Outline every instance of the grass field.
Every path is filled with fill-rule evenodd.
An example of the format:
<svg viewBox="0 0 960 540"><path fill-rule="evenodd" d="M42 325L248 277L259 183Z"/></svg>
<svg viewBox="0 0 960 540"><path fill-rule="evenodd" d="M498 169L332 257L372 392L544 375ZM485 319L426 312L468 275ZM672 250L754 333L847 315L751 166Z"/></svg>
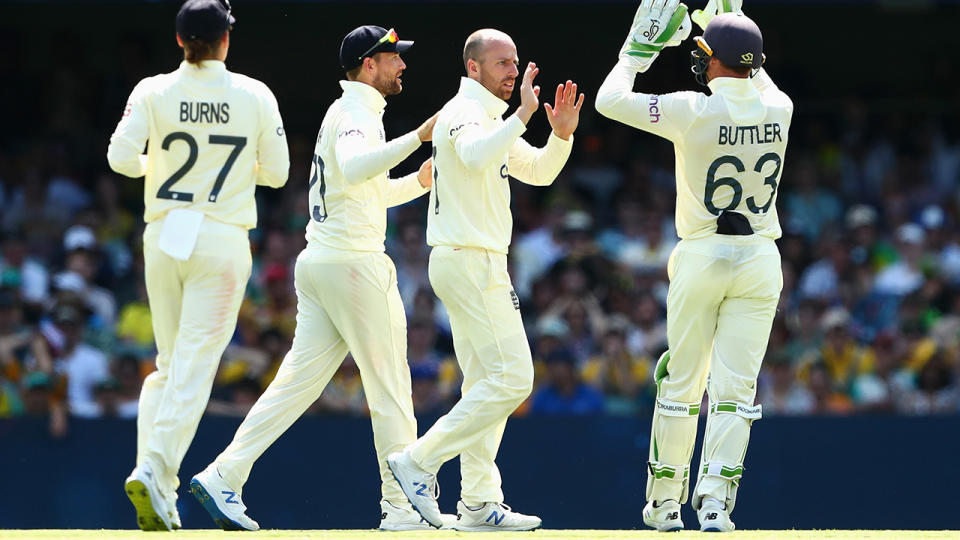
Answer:
<svg viewBox="0 0 960 540"><path fill-rule="evenodd" d="M176 538L191 539L235 539L239 538L255 540L263 538L300 539L361 539L418 538L438 539L463 538L474 540L495 539L499 540L512 539L543 540L550 539L647 539L678 540L712 538L733 539L890 539L960 538L960 531L883 531L861 530L805 530L739 531L718 536L692 531L672 533L657 533L651 530L637 531L591 530L540 530L530 533L464 533L453 531L433 531L394 533L372 530L270 530L248 533L229 532L209 530L181 530L171 534ZM0 530L0 538L25 540L46 539L86 539L165 538L164 533L148 533L126 530Z"/></svg>

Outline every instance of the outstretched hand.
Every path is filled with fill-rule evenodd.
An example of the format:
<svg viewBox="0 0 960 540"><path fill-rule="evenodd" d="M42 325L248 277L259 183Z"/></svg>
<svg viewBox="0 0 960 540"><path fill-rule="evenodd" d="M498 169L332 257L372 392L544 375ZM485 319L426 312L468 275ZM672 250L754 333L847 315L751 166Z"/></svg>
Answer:
<svg viewBox="0 0 960 540"><path fill-rule="evenodd" d="M577 97L577 84L569 80L564 84L558 84L553 107L548 103L544 104L548 120L554 132L559 138L567 140L578 126L580 110L586 97L582 92Z"/></svg>
<svg viewBox="0 0 960 540"><path fill-rule="evenodd" d="M539 107L538 97L540 92L540 87L533 84L533 81L539 72L539 69L534 62L529 62L523 74L520 88L521 104L517 111L518 117L526 124Z"/></svg>

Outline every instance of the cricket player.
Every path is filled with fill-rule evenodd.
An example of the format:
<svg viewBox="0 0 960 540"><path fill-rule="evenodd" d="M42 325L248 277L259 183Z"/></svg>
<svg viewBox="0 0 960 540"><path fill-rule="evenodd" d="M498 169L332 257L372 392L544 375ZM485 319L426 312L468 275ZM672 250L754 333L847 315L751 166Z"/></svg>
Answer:
<svg viewBox="0 0 960 540"><path fill-rule="evenodd" d="M429 190L433 180L429 158L417 173L391 180L386 174L431 138L436 114L414 131L387 142L382 121L387 96L400 94L405 63L401 56L414 42L398 40L397 32L377 26L362 26L349 33L342 41L339 59L348 79L340 83L344 93L328 108L317 137L309 184L311 218L306 228L307 247L299 254L295 269L295 284L298 300L297 326L292 346L273 380L242 423L230 445L207 468L191 480L191 490L215 521L225 530L258 530L258 524L247 516L240 495L256 459L318 398L348 353L352 353L360 372L370 412L382 484L380 529L396 530L432 529L409 504L387 469L385 457L416 440L417 428L413 410L410 372L406 359L406 320L393 262L385 255L386 208L418 198Z"/></svg>
<svg viewBox="0 0 960 540"><path fill-rule="evenodd" d="M550 185L568 158L584 97L570 80L557 87L554 107L546 103L544 108L553 131L544 148L534 148L520 137L538 106L539 87L532 84L539 70L533 62L527 64L520 86L521 106L506 120L501 119L517 82L519 61L513 40L503 32L486 28L473 33L465 43L463 58L467 76L462 78L458 93L441 109L433 135L433 182L428 211L427 241L432 247L429 265L430 282L449 313L456 354L464 376L461 400L419 440L386 460L413 507L430 523L439 528L442 522L436 499L436 473L443 463L460 454L462 485L455 529L469 531L500 530L530 530L540 527L540 518L514 512L503 503L500 474L494 462L508 416L528 397L534 380L531 354L520 316L519 303L507 271L507 254L512 232L509 175L531 185Z"/></svg>
<svg viewBox="0 0 960 540"><path fill-rule="evenodd" d="M145 278L157 348L157 370L146 378L140 395L136 467L126 481L126 491L137 512L138 525L144 530L169 530L180 526L175 504L179 467L205 408L221 355L234 331L240 305L252 266L247 230L256 226L255 186L281 187L287 182L289 154L277 101L262 82L228 71L224 63L230 43L230 27L235 22L228 0L189 0L183 4L176 18L177 42L184 50L185 60L176 71L143 79L134 89L109 144L107 157L112 170L130 177L144 177L145 227L144 238ZM141 153L149 139L146 156Z"/></svg>
<svg viewBox="0 0 960 540"><path fill-rule="evenodd" d="M774 241L781 233L775 205L793 107L791 100L776 86L762 68L764 57L761 31L740 9L741 0L712 0L692 17L705 30L691 56L697 81L709 87L710 95L690 91L659 95L631 92L636 74L646 71L664 47L678 45L691 31L686 6L675 0L642 0L617 64L600 87L595 108L608 117L673 141L676 155L676 226L681 239L668 263L667 329L669 349L658 361L655 376L657 399L653 419L644 523L661 531L681 529L680 504L686 502L698 415L705 386L709 396L709 411L696 489L691 500L703 531L733 531L730 515L735 504L752 422L761 417L761 405L754 405L757 378L782 288L780 257Z"/></svg>

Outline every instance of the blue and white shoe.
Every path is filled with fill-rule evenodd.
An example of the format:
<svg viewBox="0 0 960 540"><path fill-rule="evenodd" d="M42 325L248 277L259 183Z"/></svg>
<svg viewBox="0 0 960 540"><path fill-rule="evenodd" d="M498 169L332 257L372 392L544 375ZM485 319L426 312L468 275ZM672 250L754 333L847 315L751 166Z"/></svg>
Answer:
<svg viewBox="0 0 960 540"><path fill-rule="evenodd" d="M125 481L125 490L128 497L135 508L139 528L144 531L170 531L172 527L168 505L159 487L155 476L149 464L143 463L135 468Z"/></svg>
<svg viewBox="0 0 960 540"><path fill-rule="evenodd" d="M409 504L399 505L392 504L384 499L381 503L381 521L379 526L379 530L396 531L429 530L434 530L434 527L427 522L420 514L412 509ZM457 519L455 515L449 514L442 514L443 525L440 529L452 529Z"/></svg>
<svg viewBox="0 0 960 540"><path fill-rule="evenodd" d="M704 498L704 500L698 512L698 519L700 523L702 532L730 532L735 530L735 524L730 520L729 513L726 509L725 504L712 497Z"/></svg>
<svg viewBox="0 0 960 540"><path fill-rule="evenodd" d="M438 529L443 526L443 519L437 501L439 490L435 474L428 473L415 464L410 456L406 451L394 453L388 456L387 463L394 476L414 510L433 527Z"/></svg>
<svg viewBox="0 0 960 540"><path fill-rule="evenodd" d="M661 532L670 532L682 530L684 526L680 516L680 504L675 500L669 499L658 504L652 500L648 501L642 512L642 517L644 524Z"/></svg>
<svg viewBox="0 0 960 540"><path fill-rule="evenodd" d="M240 493L232 489L220 475L214 463L193 477L190 483L190 491L210 515L216 524L224 530L233 531L242 530L255 531L259 530L259 524L245 514L246 508L241 499Z"/></svg>
<svg viewBox="0 0 960 540"><path fill-rule="evenodd" d="M457 506L458 515L454 530L461 531L479 532L486 531L531 531L539 528L542 524L542 519L536 516L525 515L514 511L506 504L493 502L488 502L476 508L470 508L461 499Z"/></svg>

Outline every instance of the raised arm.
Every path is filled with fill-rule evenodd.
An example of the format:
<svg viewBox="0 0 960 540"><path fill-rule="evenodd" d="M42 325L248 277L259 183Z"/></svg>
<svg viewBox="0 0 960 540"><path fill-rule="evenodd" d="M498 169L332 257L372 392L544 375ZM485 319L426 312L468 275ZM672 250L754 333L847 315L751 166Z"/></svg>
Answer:
<svg viewBox="0 0 960 540"><path fill-rule="evenodd" d="M521 105L513 115L495 130L484 132L470 128L479 124L478 119L462 118L462 122L455 122L462 127L453 140L455 151L462 162L471 169L480 169L488 167L507 153L526 129L526 124L539 106L538 99L540 88L532 83L539 70L531 61L527 66L524 72L520 89L521 97Z"/></svg>
<svg viewBox="0 0 960 540"><path fill-rule="evenodd" d="M368 122L359 122L352 116L345 119L337 131L336 156L339 167L347 183L353 185L359 184L378 176L396 166L416 150L422 142L430 140L432 130L437 118L436 113L415 130L392 140L386 144L375 148L370 148L366 142L366 137L374 135L380 128Z"/></svg>
<svg viewBox="0 0 960 540"><path fill-rule="evenodd" d="M581 93L578 98L577 85L570 80L558 86L553 107L548 102L544 106L547 116L553 130L545 146L540 149L533 147L520 137L510 150L508 166L509 173L522 182L533 185L548 185L552 183L568 159L572 147L573 133L578 125L580 110L586 97Z"/></svg>

